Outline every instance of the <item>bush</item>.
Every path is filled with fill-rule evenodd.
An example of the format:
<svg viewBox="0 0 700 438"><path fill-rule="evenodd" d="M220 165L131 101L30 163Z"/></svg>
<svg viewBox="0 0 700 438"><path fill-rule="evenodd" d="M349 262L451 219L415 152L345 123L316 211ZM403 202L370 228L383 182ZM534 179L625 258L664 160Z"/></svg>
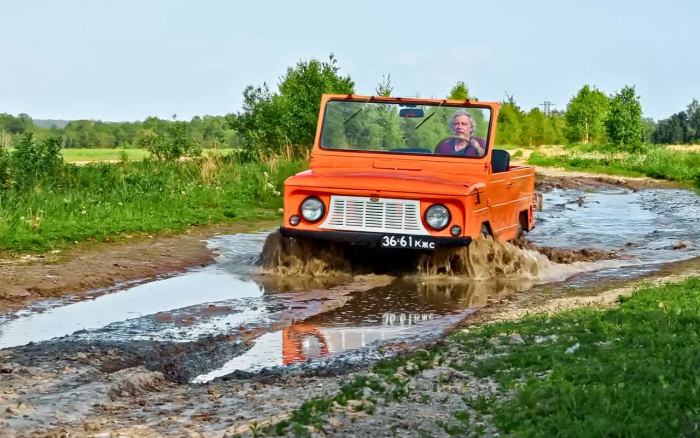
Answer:
<svg viewBox="0 0 700 438"><path fill-rule="evenodd" d="M191 134L189 125L185 122L176 122L168 125L165 133L148 133L139 139L139 145L148 150L153 158L163 161L172 161L177 160L183 157L189 157L200 156L202 151L200 146L196 142Z"/></svg>
<svg viewBox="0 0 700 438"><path fill-rule="evenodd" d="M18 189L31 188L42 182L55 182L60 179L62 169L64 164L63 157L61 153L62 141L61 137L53 137L44 139L40 141L35 141L32 133L26 133L19 143L16 151L12 154L9 168L11 177Z"/></svg>
<svg viewBox="0 0 700 438"><path fill-rule="evenodd" d="M0 190L4 189L9 186L10 180L10 155L5 148L0 147Z"/></svg>

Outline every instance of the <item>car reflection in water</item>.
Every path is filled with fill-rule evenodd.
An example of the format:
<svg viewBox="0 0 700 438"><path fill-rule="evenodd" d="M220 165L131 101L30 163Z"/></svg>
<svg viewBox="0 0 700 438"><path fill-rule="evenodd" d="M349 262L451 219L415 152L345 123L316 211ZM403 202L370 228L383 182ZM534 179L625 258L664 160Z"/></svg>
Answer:
<svg viewBox="0 0 700 438"><path fill-rule="evenodd" d="M487 299L496 297L502 294L529 288L532 284L488 282L417 282L405 280L396 280L391 285L356 294L345 306L294 324L282 331L282 364L287 365L322 359L345 351L356 350L394 340L403 339L410 335L438 336L451 325L486 304Z"/></svg>

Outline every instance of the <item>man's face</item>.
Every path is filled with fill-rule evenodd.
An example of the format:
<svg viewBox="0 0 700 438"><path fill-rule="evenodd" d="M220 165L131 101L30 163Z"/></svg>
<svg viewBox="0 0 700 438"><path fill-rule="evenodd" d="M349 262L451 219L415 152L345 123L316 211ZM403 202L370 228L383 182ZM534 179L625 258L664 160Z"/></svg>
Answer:
<svg viewBox="0 0 700 438"><path fill-rule="evenodd" d="M472 126L470 117L463 115L461 115L454 118L453 123L453 127L454 135L470 138L472 130Z"/></svg>

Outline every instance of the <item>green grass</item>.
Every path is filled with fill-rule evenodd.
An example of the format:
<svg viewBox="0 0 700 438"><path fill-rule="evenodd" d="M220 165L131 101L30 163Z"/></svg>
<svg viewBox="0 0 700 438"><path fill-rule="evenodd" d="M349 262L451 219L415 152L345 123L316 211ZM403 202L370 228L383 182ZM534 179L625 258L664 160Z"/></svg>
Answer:
<svg viewBox="0 0 700 438"><path fill-rule="evenodd" d="M518 334L523 341L498 348L505 355L484 360L476 364L456 364L484 377L495 377L503 389L513 391L513 396L506 401L489 406L484 412L494 415L494 422L503 433L518 436L573 436L582 437L615 436L653 437L670 436L697 436L700 425L700 378L696 372L700 359L700 277L683 283L642 290L623 300L619 309L605 311L583 310L562 313L550 319L543 317L530 318L520 322L488 326L474 332L453 336L452 341L475 353L489 351L492 339L503 339L503 334ZM549 341L536 342L547 336L551 337Z"/></svg>
<svg viewBox="0 0 700 438"><path fill-rule="evenodd" d="M60 182L44 183L31 191L5 190L0 197L0 249L22 252L38 252L67 247L83 241L109 241L125 234L142 233L178 232L194 226L238 219L246 220L279 216L276 210L282 206L282 197L274 192L281 192L284 179L302 168L301 162L283 162L271 167L263 164L238 164L227 158L204 158L180 163L166 163L147 160L117 164L96 163L83 166L65 165Z"/></svg>
<svg viewBox="0 0 700 438"><path fill-rule="evenodd" d="M148 150L140 149L89 149L67 148L61 151L65 161L70 163L82 161L117 161L121 159L122 154L126 154L130 160L140 160L149 156ZM204 149L203 152L206 155L210 155L213 153L221 153L225 155L230 153L233 149Z"/></svg>
<svg viewBox="0 0 700 438"><path fill-rule="evenodd" d="M700 356L700 278L693 278L682 283L638 290L630 297L620 298L620 308L604 311L591 309L562 312L552 317L536 316L517 322L489 325L452 335L443 344L428 351L417 351L412 357L385 359L373 365L374 377L360 376L345 384L337 395L311 399L294 412L291 419L267 429L283 435L290 430L298 436L309 436L308 426L320 430L334 403L345 404L350 399L362 399L362 387L368 387L389 401L398 403L412 390L406 382L395 382L394 372L412 362L414 375L433 366L436 359L444 357L446 351L455 349L470 353L465 361L448 363L454 369L470 372L478 378L490 378L497 382L501 396L473 396L465 389L464 409L453 413L455 421L438 423L446 433L456 436L480 436L485 430L471 420L489 416L502 435L524 437L556 436L567 437L658 437L697 436L700 425L700 377L697 372Z"/></svg>
<svg viewBox="0 0 700 438"><path fill-rule="evenodd" d="M671 150L661 147L651 147L640 153L632 153L623 158L617 158L611 154L604 157L589 157L576 151L570 155L556 156L546 156L535 152L529 157L528 164L553 167L562 167L566 169L625 176L642 176L673 181L681 183L691 183L700 189L700 153Z"/></svg>

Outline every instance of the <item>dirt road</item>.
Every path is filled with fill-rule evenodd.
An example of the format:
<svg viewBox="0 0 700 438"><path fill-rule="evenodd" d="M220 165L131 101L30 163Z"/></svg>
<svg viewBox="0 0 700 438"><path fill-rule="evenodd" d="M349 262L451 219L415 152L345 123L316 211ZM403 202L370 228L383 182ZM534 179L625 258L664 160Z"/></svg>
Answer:
<svg viewBox="0 0 700 438"><path fill-rule="evenodd" d="M538 215L537 228L528 236L535 246L492 245L462 256L483 268L481 281L432 268L412 275L368 275L353 272L302 279L258 270L256 262L267 235L253 231L274 229L276 222L197 229L183 235L148 238L128 243L86 246L56 254L2 261L0 276L0 436L214 436L256 435L263 426L280 422L311 398L336 393L344 381L356 375L371 375L367 368L379 357L411 351L436 342L455 329L522 317L529 312L549 312L581 306L612 307L618 295L631 293L639 281L675 281L700 273L700 199L696 194L672 188L653 188L644 181L586 177L540 176L537 186L545 192L545 210ZM495 382L447 369L436 363L418 374L399 370L396 377L415 390L400 403L370 393L372 416L364 406L335 407L325 426L326 436L417 436L447 436L439 422L464 408L463 397L496 396ZM464 351L448 350L445 359L463 358ZM527 272L502 268L528 265ZM485 418L483 426L487 435L494 432Z"/></svg>

